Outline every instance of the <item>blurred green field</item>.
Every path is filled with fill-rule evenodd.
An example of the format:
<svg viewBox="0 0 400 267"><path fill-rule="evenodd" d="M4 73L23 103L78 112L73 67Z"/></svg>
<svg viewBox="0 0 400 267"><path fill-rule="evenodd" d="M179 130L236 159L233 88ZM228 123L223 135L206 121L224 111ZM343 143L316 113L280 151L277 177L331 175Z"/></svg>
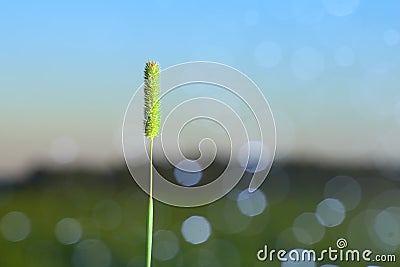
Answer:
<svg viewBox="0 0 400 267"><path fill-rule="evenodd" d="M386 243L376 231L376 217L384 208L400 206L400 188L398 180L390 179L377 170L320 167L295 164L274 165L269 177L261 188L266 197L266 207L261 214L254 216L246 216L238 206L237 196L248 184L246 176L232 192L218 201L206 206L195 208L179 208L166 205L159 202L155 202L155 213L154 266L281 266L280 262L259 262L255 254L266 244L272 249L312 248L318 251L330 247L335 247L337 238L346 238L349 244L349 248L362 249L368 248L375 253L395 254L400 261L400 245L390 245L390 240L397 240L399 232L390 232L393 236ZM121 168L104 173L78 170L72 171L38 171L32 174L26 183L2 185L0 193L0 225L3 235L0 235L0 266L26 267L109 266L144 266L146 212L147 208L147 195L139 189L130 177L126 170ZM338 175L347 175L353 177L360 185L362 197L356 208L347 212L344 221L336 227L324 227L324 234L320 240L312 244L304 244L294 233L292 227L297 217L305 212L315 212L317 205L325 198L324 191L328 181ZM206 217L211 227L211 234L207 240L199 244L192 244L186 241L181 230L183 222L188 218L196 215ZM4 219L7 214L15 211L24 213L30 223L30 228L26 236L15 242L8 240L4 233L9 227ZM82 232L69 244L63 244L56 232L57 224L65 218L73 218L80 224ZM332 263L338 266L399 266L399 263L379 263L369 264L364 262L346 263ZM74 229L65 230L60 234L68 239L68 234L74 235ZM301 265L287 263L283 266L313 266L315 265ZM316 267L325 263L317 263Z"/></svg>

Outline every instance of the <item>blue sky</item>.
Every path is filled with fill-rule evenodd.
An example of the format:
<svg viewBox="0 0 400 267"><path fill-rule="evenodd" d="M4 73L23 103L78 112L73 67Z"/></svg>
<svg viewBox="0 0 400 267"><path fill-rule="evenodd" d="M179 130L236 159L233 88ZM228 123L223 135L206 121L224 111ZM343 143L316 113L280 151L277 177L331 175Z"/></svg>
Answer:
<svg viewBox="0 0 400 267"><path fill-rule="evenodd" d="M278 139L278 155L283 158L304 156L329 160L398 160L400 125L400 21L398 17L400 1L317 0L281 1L270 1L161 1L143 2L122 1L0 1L0 91L1 143L3 157L0 167L4 173L51 161L51 153L54 143L64 137L76 144L78 161L94 164L119 160L118 138L124 112L131 96L141 82L143 65L147 59L156 59L163 68L191 60L208 60L228 64L245 73L257 83L269 101L277 121Z"/></svg>

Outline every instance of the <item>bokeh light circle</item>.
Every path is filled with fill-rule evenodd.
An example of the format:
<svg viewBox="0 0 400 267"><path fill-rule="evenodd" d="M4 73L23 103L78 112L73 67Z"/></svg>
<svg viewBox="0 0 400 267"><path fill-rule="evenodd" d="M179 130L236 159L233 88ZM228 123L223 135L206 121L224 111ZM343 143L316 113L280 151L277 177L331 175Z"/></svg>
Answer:
<svg viewBox="0 0 400 267"><path fill-rule="evenodd" d="M337 176L334 177L326 183L324 191L324 196L327 198L331 198L339 200L345 207L347 211L354 210L352 209L356 208L361 200L361 188L358 182L353 178L349 176Z"/></svg>
<svg viewBox="0 0 400 267"><path fill-rule="evenodd" d="M228 196L225 201L220 201L208 206L208 217L212 223L213 228L225 234L230 234L239 233L247 229L252 221L252 217L247 216L243 214L240 210L237 205L237 198L241 190L234 189Z"/></svg>
<svg viewBox="0 0 400 267"><path fill-rule="evenodd" d="M374 229L381 241L388 245L393 246L400 246L400 207L389 207L379 213L376 217L374 221Z"/></svg>
<svg viewBox="0 0 400 267"><path fill-rule="evenodd" d="M195 160L194 160L185 159L180 162L179 162L174 170L174 174L176 181L180 184L184 186L192 186L197 184L201 181L202 175L202 171L201 173L202 168L199 163Z"/></svg>
<svg viewBox="0 0 400 267"><path fill-rule="evenodd" d="M340 201L336 199L332 199L328 198L320 202L317 207L316 211L316 215L318 219L318 220L323 226L330 227L334 227L340 225L343 221L345 217L346 211L344 206Z"/></svg>
<svg viewBox="0 0 400 267"><path fill-rule="evenodd" d="M76 243L79 241L82 235L82 227L80 223L76 220L72 218L64 218L57 223L55 229L55 234L59 242L63 244L68 245Z"/></svg>
<svg viewBox="0 0 400 267"><path fill-rule="evenodd" d="M184 221L182 225L181 230L183 236L186 241L193 244L199 244L203 243L208 240L211 234L211 226L207 219L201 216L191 216Z"/></svg>
<svg viewBox="0 0 400 267"><path fill-rule="evenodd" d="M153 246L153 256L157 259L161 261L165 261L173 259L178 253L179 251L179 242L177 237L173 232L165 230L159 230L154 233Z"/></svg>
<svg viewBox="0 0 400 267"><path fill-rule="evenodd" d="M241 212L245 215L251 217L256 216L262 213L265 209L267 205L267 201L265 195L261 190L257 190L251 193L246 189L241 192L240 193L237 198L237 204Z"/></svg>
<svg viewBox="0 0 400 267"><path fill-rule="evenodd" d="M0 229L5 239L12 242L18 242L23 240L27 238L31 231L31 222L29 218L22 212L16 211L12 211L3 216L0 222Z"/></svg>
<svg viewBox="0 0 400 267"><path fill-rule="evenodd" d="M281 263L281 267L316 267L315 258L309 259L305 258L305 259L302 258L305 250L303 249L296 248L287 252L285 256L288 260L284 262Z"/></svg>
<svg viewBox="0 0 400 267"><path fill-rule="evenodd" d="M72 262L74 267L94 267L92 266L101 267L109 267L112 261L112 257L111 252L107 245L100 240L94 239L86 239L77 244L74 249L72 256Z"/></svg>
<svg viewBox="0 0 400 267"><path fill-rule="evenodd" d="M292 228L294 235L299 242L309 245L314 244L318 242L322 239L325 234L325 229L319 222L315 214L310 212L305 212L300 215L295 219L293 223Z"/></svg>

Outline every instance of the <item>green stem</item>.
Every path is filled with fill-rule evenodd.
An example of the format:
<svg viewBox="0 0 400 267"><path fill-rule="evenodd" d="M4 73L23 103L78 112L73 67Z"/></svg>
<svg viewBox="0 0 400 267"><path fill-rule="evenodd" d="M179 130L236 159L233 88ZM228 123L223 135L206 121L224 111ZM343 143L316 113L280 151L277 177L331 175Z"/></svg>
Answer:
<svg viewBox="0 0 400 267"><path fill-rule="evenodd" d="M147 228L147 244L146 263L146 267L151 267L152 252L152 248L153 222L153 138L151 138L150 141L150 176L149 197L148 209Z"/></svg>

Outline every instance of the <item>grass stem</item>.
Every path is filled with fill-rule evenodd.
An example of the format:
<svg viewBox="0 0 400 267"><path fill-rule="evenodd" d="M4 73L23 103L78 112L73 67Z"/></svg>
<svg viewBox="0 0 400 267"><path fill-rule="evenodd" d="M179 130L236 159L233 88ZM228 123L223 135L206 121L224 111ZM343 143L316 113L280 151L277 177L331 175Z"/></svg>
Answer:
<svg viewBox="0 0 400 267"><path fill-rule="evenodd" d="M150 172L149 199L148 208L147 229L147 242L146 261L146 267L151 267L152 252L153 220L153 138L151 138L150 141Z"/></svg>

